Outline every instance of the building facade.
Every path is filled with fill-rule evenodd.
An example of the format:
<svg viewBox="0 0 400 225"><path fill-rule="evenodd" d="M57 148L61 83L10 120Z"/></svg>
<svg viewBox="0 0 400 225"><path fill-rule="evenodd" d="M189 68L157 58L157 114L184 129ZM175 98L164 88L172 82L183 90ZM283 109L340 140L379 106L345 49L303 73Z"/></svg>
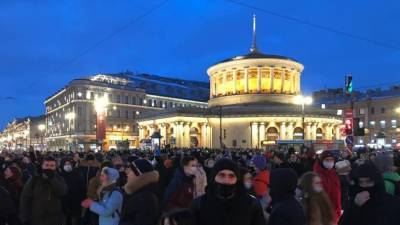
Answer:
<svg viewBox="0 0 400 225"><path fill-rule="evenodd" d="M45 148L45 144L44 140L45 134L45 116L36 116L38 117L33 117L17 118L10 122L0 134L0 149L17 150L27 150L31 146L37 149L41 149Z"/></svg>
<svg viewBox="0 0 400 225"><path fill-rule="evenodd" d="M400 142L400 86L393 86L386 90L377 89L364 92L358 92L353 95L353 116L360 119L359 126L365 130L365 135L355 137L355 144L360 147L367 146L378 148L384 146L389 147L393 147ZM338 110L339 113L351 108L350 97L345 96L342 89L332 89L328 90L323 90L314 93L314 98L321 104L325 104L326 107L331 109Z"/></svg>
<svg viewBox="0 0 400 225"><path fill-rule="evenodd" d="M138 128L136 120L140 115L155 111L162 111L169 108L188 107L206 107L207 105L204 101L205 92L208 97L208 88L193 90L192 86L196 86L196 82L165 78L144 74L135 74L129 72L120 74L100 74L80 79L73 80L65 87L47 99L44 103L46 107L46 140L49 150L67 149L76 150L83 149L88 150L96 147L97 115L95 108L96 100L107 98L106 115L106 121L104 147L106 149L116 148L124 142L128 142L130 147L139 147ZM182 98L177 98L174 96L184 93ZM209 84L197 82L204 86Z"/></svg>
<svg viewBox="0 0 400 225"><path fill-rule="evenodd" d="M252 49L247 55L237 56L220 62L210 67L207 71L210 81L210 99L208 103L208 108L200 109L174 109L162 112L152 112L139 119L139 139L147 139L157 130L161 135L161 145L170 145L178 147L198 147L219 148L223 147L234 148L260 148L265 145L275 144L279 140L319 140L332 141L342 139L339 129L342 122L341 118L336 115L336 111L310 106L303 107L296 102L301 92L301 73L304 67L298 61L283 56L263 54L256 47L254 29Z"/></svg>

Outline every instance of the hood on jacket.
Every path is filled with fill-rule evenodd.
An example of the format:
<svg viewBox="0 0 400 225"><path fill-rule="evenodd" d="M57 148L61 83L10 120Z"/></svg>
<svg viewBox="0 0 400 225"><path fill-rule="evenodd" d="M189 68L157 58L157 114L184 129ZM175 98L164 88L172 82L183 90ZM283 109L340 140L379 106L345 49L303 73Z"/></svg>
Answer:
<svg viewBox="0 0 400 225"><path fill-rule="evenodd" d="M141 174L136 180L132 181L129 181L125 184L123 188L126 193L128 194L132 194L148 185L155 183L157 183L159 180L159 173L156 171L151 171Z"/></svg>
<svg viewBox="0 0 400 225"><path fill-rule="evenodd" d="M296 173L294 170L287 168L280 168L282 169L278 169L272 170L270 177L270 195L272 199L273 202L276 203L285 198L294 196L297 184L297 180L298 178Z"/></svg>
<svg viewBox="0 0 400 225"><path fill-rule="evenodd" d="M359 187L358 182L358 178L369 178L375 182L374 188L376 193L383 193L385 192L385 188L383 176L379 170L374 164L370 163L366 163L361 165L356 169L354 177L358 187Z"/></svg>

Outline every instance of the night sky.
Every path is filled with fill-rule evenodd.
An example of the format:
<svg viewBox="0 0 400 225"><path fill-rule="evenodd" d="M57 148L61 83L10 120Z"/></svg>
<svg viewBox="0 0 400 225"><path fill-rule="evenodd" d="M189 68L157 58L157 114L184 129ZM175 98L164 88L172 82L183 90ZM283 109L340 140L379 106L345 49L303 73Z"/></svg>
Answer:
<svg viewBox="0 0 400 225"><path fill-rule="evenodd" d="M0 94L0 129L15 117L40 114L44 112L44 99L63 87L72 79L97 73L127 71L142 72L178 78L208 81L206 69L218 61L248 52L251 44L251 17L254 12L257 16L257 43L261 52L287 56L295 59L304 64L305 68L302 75L302 90L306 93L329 87L341 87L344 82L344 76L349 73L353 74L355 89L363 89L400 82L399 66L400 32L398 23L400 19L400 2L395 0L378 1L358 0L338 0L334 1L322 0L310 0L306 1L290 0L269 1L265 0L236 0L275 13L329 28L335 32L287 19L258 10L249 8L224 0L170 0L149 14L147 12L160 4L164 0L120 0L116 1L48 0L32 1L0 1L0 75L1 79Z"/></svg>

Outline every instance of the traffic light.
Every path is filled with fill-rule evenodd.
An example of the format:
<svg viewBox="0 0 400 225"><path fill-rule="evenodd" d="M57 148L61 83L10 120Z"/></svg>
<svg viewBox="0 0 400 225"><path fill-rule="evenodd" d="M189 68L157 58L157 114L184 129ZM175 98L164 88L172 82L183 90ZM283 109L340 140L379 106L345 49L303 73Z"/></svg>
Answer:
<svg viewBox="0 0 400 225"><path fill-rule="evenodd" d="M344 130L346 135L351 135L353 132L353 119L349 118L346 118L345 121L345 125Z"/></svg>
<svg viewBox="0 0 400 225"><path fill-rule="evenodd" d="M360 118L354 118L354 136L365 136L365 131L363 126L362 125L362 121L360 124Z"/></svg>
<svg viewBox="0 0 400 225"><path fill-rule="evenodd" d="M346 95L351 95L353 91L353 87L352 76L350 75L348 76L346 76L345 83L345 91Z"/></svg>

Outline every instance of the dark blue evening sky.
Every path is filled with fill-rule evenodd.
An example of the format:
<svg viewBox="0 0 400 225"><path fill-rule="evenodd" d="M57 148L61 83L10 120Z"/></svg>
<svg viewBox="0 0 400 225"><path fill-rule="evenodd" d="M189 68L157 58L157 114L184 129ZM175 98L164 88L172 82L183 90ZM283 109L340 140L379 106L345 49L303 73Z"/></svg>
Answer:
<svg viewBox="0 0 400 225"><path fill-rule="evenodd" d="M284 55L299 60L305 67L302 76L302 90L307 93L326 87L338 87L343 85L344 75L351 73L354 77L355 87L375 86L384 83L400 82L399 66L400 32L398 23L400 19L400 2L395 0L376 1L368 0L309 0L305 1L291 0L268 1L264 0L237 0L254 6L355 35L381 42L394 47L385 47L312 27L241 6L225 0L170 0L164 5L110 38L83 54L86 50L116 31L161 2L163 0L115 0L111 1L67 0L33 0L29 1L0 1L0 75L1 79L0 94L0 128L13 118L44 113L44 99L63 87L72 79L101 72L118 72L127 70L180 78L207 81L206 69L215 62L249 51L251 39L251 17L254 11L257 15L257 35L258 45L264 53Z"/></svg>

